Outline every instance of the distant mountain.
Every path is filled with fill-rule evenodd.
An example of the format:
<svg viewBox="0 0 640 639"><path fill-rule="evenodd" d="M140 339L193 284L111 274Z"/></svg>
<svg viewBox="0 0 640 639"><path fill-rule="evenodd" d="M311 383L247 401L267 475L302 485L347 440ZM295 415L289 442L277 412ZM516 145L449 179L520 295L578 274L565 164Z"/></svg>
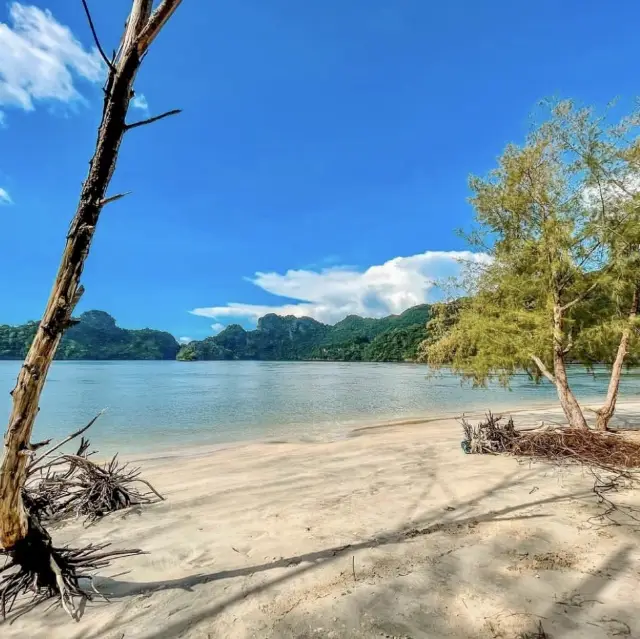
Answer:
<svg viewBox="0 0 640 639"><path fill-rule="evenodd" d="M177 358L184 361L206 360L282 360L381 361L412 361L416 359L417 347L426 337L426 324L430 317L430 305L421 305L409 309L400 315L392 315L381 319L365 318L354 315L349 316L332 326L307 317L281 316L269 314L260 319L255 330L247 331L238 325L230 325L217 335L201 341L194 341L180 349Z"/></svg>
<svg viewBox="0 0 640 639"><path fill-rule="evenodd" d="M130 330L118 327L114 318L105 312L96 310L83 313L78 319L79 323L70 328L65 334L56 355L56 359L69 360L174 360L179 350L179 345L174 337L168 333L150 329ZM23 359L37 330L38 323L31 322L18 326L0 325L0 359Z"/></svg>

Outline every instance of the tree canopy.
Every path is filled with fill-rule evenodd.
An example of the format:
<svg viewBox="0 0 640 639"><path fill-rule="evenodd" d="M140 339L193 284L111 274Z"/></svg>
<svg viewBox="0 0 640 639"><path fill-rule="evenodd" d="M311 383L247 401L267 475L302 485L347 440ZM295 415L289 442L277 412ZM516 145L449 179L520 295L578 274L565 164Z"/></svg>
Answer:
<svg viewBox="0 0 640 639"><path fill-rule="evenodd" d="M640 116L636 112L613 125L590 109L578 108L570 101L547 106L547 117L527 138L523 146L509 145L488 177L471 177L470 185L477 226L468 236L471 243L489 253L489 263L469 267L460 283L469 295L452 308L436 307L429 338L422 344L422 357L433 366L450 365L455 372L481 386L494 377L507 386L513 373L524 370L537 380L546 379L555 384L566 415L572 425L587 426L582 412L572 392L566 374L567 361L612 364L616 397L622 359L630 363L629 353L638 339L637 323L640 229L640 145L636 134Z"/></svg>

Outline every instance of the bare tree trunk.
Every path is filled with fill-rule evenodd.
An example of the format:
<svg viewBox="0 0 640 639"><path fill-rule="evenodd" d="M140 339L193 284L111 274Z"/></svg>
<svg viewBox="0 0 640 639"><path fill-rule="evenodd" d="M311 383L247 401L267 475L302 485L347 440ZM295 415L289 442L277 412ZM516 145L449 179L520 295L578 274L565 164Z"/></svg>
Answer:
<svg viewBox="0 0 640 639"><path fill-rule="evenodd" d="M554 375L555 383L560 403L570 426L574 428L583 428L587 430L588 426L582 410L569 385L566 368L566 348L563 338L563 311L561 306L556 303L553 310L553 353Z"/></svg>
<svg viewBox="0 0 640 639"><path fill-rule="evenodd" d="M143 123L127 125L125 120L133 90L133 84L142 59L152 41L182 0L165 0L152 12L153 0L134 0L118 54L111 60L107 59L99 43L89 15L91 29L108 68L102 119L99 127L95 151L86 180L83 185L77 210L71 224L59 269L43 316L12 393L13 406L4 443L5 447L0 473L0 547L5 551L13 551L19 543L26 538L31 529L22 499L28 460L32 447L30 440L41 394L49 368L63 334L71 323L72 313L83 291L80 280L102 207L117 197L107 198L106 192L116 165L121 141L126 130Z"/></svg>
<svg viewBox="0 0 640 639"><path fill-rule="evenodd" d="M614 414L618 395L621 376L624 363L627 353L633 329L633 325L638 314L640 303L640 285L636 285L633 293L632 302L628 318L627 324L622 332L621 338L612 369L607 395L603 405L596 413L596 429L603 431L608 430L608 425Z"/></svg>

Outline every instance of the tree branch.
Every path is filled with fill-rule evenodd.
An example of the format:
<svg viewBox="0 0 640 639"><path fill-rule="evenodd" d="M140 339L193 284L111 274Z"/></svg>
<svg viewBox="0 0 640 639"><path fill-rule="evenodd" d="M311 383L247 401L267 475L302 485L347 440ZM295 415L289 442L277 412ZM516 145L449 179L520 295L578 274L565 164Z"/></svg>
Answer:
<svg viewBox="0 0 640 639"><path fill-rule="evenodd" d="M569 353L573 347L573 337L572 332L570 329L568 338L568 342L566 346L563 350L563 354L565 355Z"/></svg>
<svg viewBox="0 0 640 639"><path fill-rule="evenodd" d="M133 0L133 5L125 26L125 30L120 45L120 53L116 59L119 69L125 58L135 52L140 59L137 44L139 36L148 24L152 11L153 0Z"/></svg>
<svg viewBox="0 0 640 639"><path fill-rule="evenodd" d="M147 125L167 117L179 114L183 111L180 109L175 109L157 116L147 119L130 124L125 125L125 130L129 130L137 127Z"/></svg>
<svg viewBox="0 0 640 639"><path fill-rule="evenodd" d="M147 23L142 30L138 38L137 43L138 53L142 56L147 50L152 42L175 11L180 4L182 0L162 0L161 4L152 13Z"/></svg>
<svg viewBox="0 0 640 639"><path fill-rule="evenodd" d="M31 474L36 470L42 467L41 464L42 460L47 457L60 448L66 443L79 436L89 429L105 411L107 409L103 409L87 424L80 429L76 431L54 446L41 454L38 458L34 460L28 470L29 474Z"/></svg>
<svg viewBox="0 0 640 639"><path fill-rule="evenodd" d="M599 278L581 294L570 302L561 307L562 312L564 312L585 299L600 283Z"/></svg>
<svg viewBox="0 0 640 639"><path fill-rule="evenodd" d="M105 198L105 199L101 200L100 205L101 206L111 203L120 199L132 193L129 191Z"/></svg>
<svg viewBox="0 0 640 639"><path fill-rule="evenodd" d="M114 68L112 62L109 60L104 51L99 40L86 0L81 0L95 43L102 58L109 69L113 72Z"/></svg>
<svg viewBox="0 0 640 639"><path fill-rule="evenodd" d="M541 372L549 381L555 385L556 381L555 377L548 369L545 365L540 358L532 354L530 356Z"/></svg>

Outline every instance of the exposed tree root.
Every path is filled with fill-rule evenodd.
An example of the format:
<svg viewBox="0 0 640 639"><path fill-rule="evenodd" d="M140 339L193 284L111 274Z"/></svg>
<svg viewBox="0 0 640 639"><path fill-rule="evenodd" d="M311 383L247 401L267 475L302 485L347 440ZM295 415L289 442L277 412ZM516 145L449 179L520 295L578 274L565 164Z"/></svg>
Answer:
<svg viewBox="0 0 640 639"><path fill-rule="evenodd" d="M34 607L47 600L57 598L61 606L72 618L77 619L79 614L76 604L77 600L92 600L95 595L101 596L93 583L92 571L107 566L111 560L117 557L141 554L141 550L122 550L104 551L110 544L90 545L80 549L54 547L49 535L34 517L29 517L29 533L10 553L6 553L8 560L0 570L0 608L3 618L11 612L20 595L31 596L31 606ZM89 590L82 587L81 580L86 580Z"/></svg>
<svg viewBox="0 0 640 639"><path fill-rule="evenodd" d="M503 417L495 415L489 411L486 415L486 420L474 425L470 423L463 416L461 423L465 437L462 443L463 450L467 453L479 454L486 453L500 453L509 451L515 439L518 435L512 417L504 424L502 423Z"/></svg>
<svg viewBox="0 0 640 639"><path fill-rule="evenodd" d="M110 513L134 506L144 505L163 499L150 483L139 477L140 470L119 462L116 455L107 463L100 465L90 460L80 452L75 455L62 455L54 461L45 474L35 478L27 487L27 499L45 521L56 521L68 517L85 518L85 523L91 523ZM61 470L53 471L52 466L57 466Z"/></svg>
<svg viewBox="0 0 640 639"><path fill-rule="evenodd" d="M58 453L55 457L50 457L61 445L81 435L95 422L97 416L85 427L77 431L33 461L28 470L28 478L23 495L23 500L28 511L43 522L55 522L68 517L85 518L85 523L91 523L112 512L130 507L148 504L163 498L150 483L140 477L140 470L119 462L117 455L104 464L96 463L88 458L95 453L90 451L90 441L83 436L75 454Z"/></svg>
<svg viewBox="0 0 640 639"><path fill-rule="evenodd" d="M31 462L28 471L28 479L22 494L25 508L28 515L28 533L10 552L2 553L8 559L0 571L0 610L4 619L22 596L31 596L30 608L54 598L72 618L77 619L80 613L77 603L100 595L93 582L93 571L105 567L116 557L138 555L140 550L106 550L110 544L90 545L82 548L56 547L41 522L56 522L71 516L85 517L85 521L91 522L114 511L136 505L147 504L162 497L149 483L139 478L140 470L119 463L116 455L111 461L101 465L90 460L90 441L82 436L75 454L60 453L52 456L62 445L80 436L96 421L97 417L84 427L75 432Z"/></svg>
<svg viewBox="0 0 640 639"><path fill-rule="evenodd" d="M484 420L473 426L464 417L461 421L465 438L461 444L466 453L505 453L521 458L548 463L558 467L577 464L594 477L593 491L603 512L589 519L591 524L608 525L630 525L636 527L640 524L640 508L615 502L607 495L626 489L640 486L640 442L627 438L623 435L610 432L577 428L542 428L529 431L517 431L511 418L506 423L489 412Z"/></svg>
<svg viewBox="0 0 640 639"><path fill-rule="evenodd" d="M541 429L530 431L517 431L511 418L506 423L502 423L502 416L496 416L489 412L485 420L476 425L470 424L466 419L462 418L462 426L465 437L463 447L467 453L484 453L488 452L507 453L520 457L526 457L558 464L575 463L612 472L640 470L640 443L630 440L619 434L588 429L574 428Z"/></svg>

